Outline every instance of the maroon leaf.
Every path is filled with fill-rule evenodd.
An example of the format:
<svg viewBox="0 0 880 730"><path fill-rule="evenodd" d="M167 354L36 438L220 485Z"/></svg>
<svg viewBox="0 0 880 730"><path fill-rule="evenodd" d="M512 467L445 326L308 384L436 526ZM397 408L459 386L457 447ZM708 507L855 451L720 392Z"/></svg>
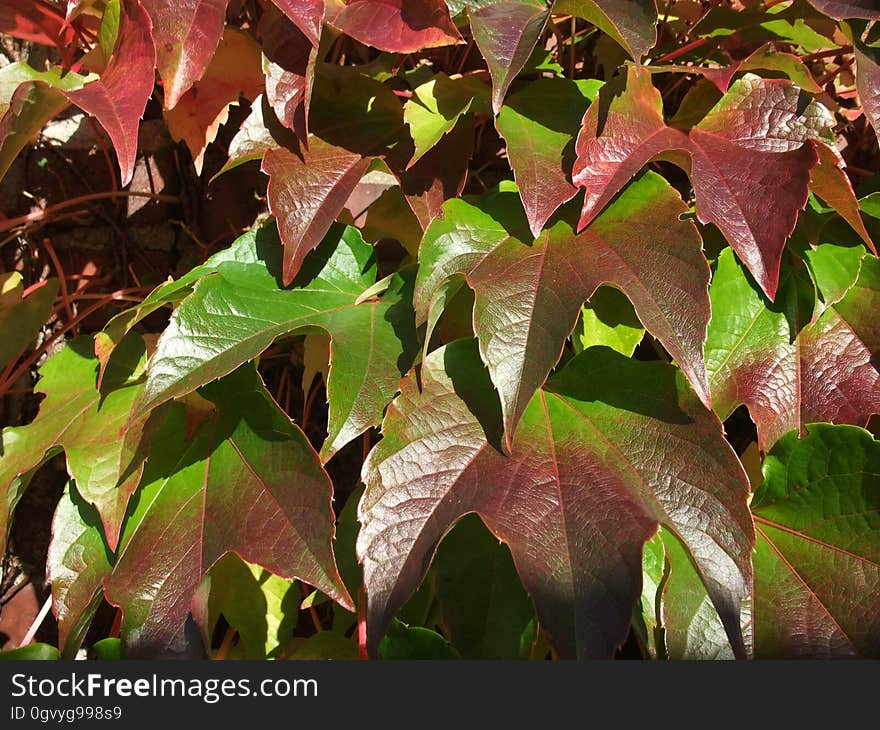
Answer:
<svg viewBox="0 0 880 730"><path fill-rule="evenodd" d="M287 16L308 39L313 46L317 48L320 38L325 9L324 0L273 0L274 4L284 12Z"/></svg>
<svg viewBox="0 0 880 730"><path fill-rule="evenodd" d="M496 115L500 110L506 93L513 80L525 65L550 17L550 11L541 0L506 0L475 9L468 9L474 40L487 62L493 83L492 106Z"/></svg>
<svg viewBox="0 0 880 730"><path fill-rule="evenodd" d="M117 152L123 185L127 185L131 180L137 155L138 126L154 87L156 54L151 33L151 20L139 0L126 0L121 19L117 44L108 64L98 81L88 84L81 89L64 92L70 101L97 118L108 134Z"/></svg>
<svg viewBox="0 0 880 730"><path fill-rule="evenodd" d="M400 53L412 53L423 49L450 45L462 42L461 36L451 19L445 0L349 0L335 16L328 19L335 27L364 44L386 51Z"/></svg>
<svg viewBox="0 0 880 730"><path fill-rule="evenodd" d="M880 11L875 0L810 0L812 5L825 15L840 20L854 18L870 20L880 19Z"/></svg>
<svg viewBox="0 0 880 730"><path fill-rule="evenodd" d="M317 56L317 48L305 33L272 6L266 10L260 25L263 43L266 97L280 122L294 132L303 144L308 142L308 116L314 78L314 69Z"/></svg>
<svg viewBox="0 0 880 730"><path fill-rule="evenodd" d="M285 285L290 284L299 270L305 256L319 244L369 166L370 159L329 144L316 137L312 137L309 149L298 154L283 148L269 149L263 157L262 170L269 175L268 201L270 210L277 218L279 231L284 246L283 279Z"/></svg>
<svg viewBox="0 0 880 730"><path fill-rule="evenodd" d="M631 66L626 79L607 86L587 112L577 144L578 157L573 174L575 184L587 190L579 227L584 227L639 169L654 157L669 150L684 150L691 156L697 215L702 222L716 225L771 299L776 293L782 249L808 196L809 173L819 158L809 140L819 138L834 122L826 110L802 97L802 93L788 81L747 75L736 82L715 107L687 134L664 124L660 93L652 86L650 72Z"/></svg>
<svg viewBox="0 0 880 730"><path fill-rule="evenodd" d="M814 143L820 162L811 170L811 189L838 213L855 230L870 249L876 254L876 248L862 220L858 202L850 181L843 168L844 164L834 150L821 143Z"/></svg>
<svg viewBox="0 0 880 730"><path fill-rule="evenodd" d="M879 139L880 137L880 50L867 46L856 40L853 45L856 64L856 85L864 113Z"/></svg>
<svg viewBox="0 0 880 730"><path fill-rule="evenodd" d="M751 590L750 554L755 537L746 502L748 483L741 466L724 439L718 420L701 406L676 370L665 364L636 362L605 348L591 348L570 362L529 404L507 458L497 450L500 428L499 406L472 342L464 339L430 354L417 377L412 374L401 382L401 393L387 410L382 439L367 458L362 475L367 487L358 509L362 527L357 544L367 595L367 641L374 652L392 617L423 579L441 537L465 514L476 511L496 537L510 546L519 575L561 657L610 657L629 631L633 606L640 593L642 547L661 523L672 528L689 550L739 656L746 654L740 628L741 607Z"/></svg>
<svg viewBox="0 0 880 730"><path fill-rule="evenodd" d="M231 28L226 30L206 72L180 99L173 109L166 111L164 115L170 133L176 141L185 141L193 156L197 172L201 172L204 153L208 144L214 141L221 125L225 123L228 117L230 105L238 102L240 95L252 100L259 94L264 82L259 48L249 35Z"/></svg>

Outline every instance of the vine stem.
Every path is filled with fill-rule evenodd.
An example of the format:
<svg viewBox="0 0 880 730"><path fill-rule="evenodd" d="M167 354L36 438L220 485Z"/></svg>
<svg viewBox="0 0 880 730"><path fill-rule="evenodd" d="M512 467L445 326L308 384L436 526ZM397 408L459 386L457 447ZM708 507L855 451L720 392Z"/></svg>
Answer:
<svg viewBox="0 0 880 730"><path fill-rule="evenodd" d="M52 597L50 593L39 612L20 643L18 648L22 648L31 644L36 634L50 610L52 605Z"/></svg>
<svg viewBox="0 0 880 730"><path fill-rule="evenodd" d="M706 38L699 38L655 60L654 63L661 63L670 61L683 55L690 51L700 47L706 43L708 39Z"/></svg>

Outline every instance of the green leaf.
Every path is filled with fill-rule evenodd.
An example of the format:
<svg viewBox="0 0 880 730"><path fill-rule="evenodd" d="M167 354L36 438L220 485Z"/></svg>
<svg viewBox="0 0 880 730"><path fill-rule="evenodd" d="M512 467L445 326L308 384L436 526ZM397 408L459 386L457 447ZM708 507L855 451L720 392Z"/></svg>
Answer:
<svg viewBox="0 0 880 730"><path fill-rule="evenodd" d="M94 643L91 648L92 652L97 660L104 661L120 661L125 659L124 648L121 639L117 638L105 638Z"/></svg>
<svg viewBox="0 0 880 730"><path fill-rule="evenodd" d="M589 303L582 308L581 316L573 334L573 343L575 352L579 353L593 346L606 346L629 357L643 338L645 331L631 303L621 291L610 286L600 286L591 297Z"/></svg>
<svg viewBox="0 0 880 730"><path fill-rule="evenodd" d="M0 341L0 368L4 367L27 348L34 340L39 331L49 318L59 289L58 279L50 279L26 297L22 296L24 291L21 282L21 275L16 272L0 275L0 329L3 333L3 337Z"/></svg>
<svg viewBox="0 0 880 730"><path fill-rule="evenodd" d="M423 627L409 626L395 619L379 647L379 658L387 660L448 660L461 658L457 650L445 639L434 631Z"/></svg>
<svg viewBox="0 0 880 730"><path fill-rule="evenodd" d="M82 336L73 340L43 365L35 392L45 394L37 418L26 426L4 429L2 433L3 452L0 458L0 493L8 496L0 501L0 546L4 541L16 499L9 500L14 480L41 464L52 449L62 446L66 452L68 470L84 500L95 506L99 513L111 548L117 544L120 527L130 495L136 489L143 466L139 447L146 417L129 420L131 409L143 393L142 371L146 355L143 341L137 336L128 337L118 349L106 372L101 388L96 387L99 361L93 356L91 337Z"/></svg>
<svg viewBox="0 0 880 730"><path fill-rule="evenodd" d="M754 534L746 502L749 483L735 455L725 441L718 420L699 403L678 371L665 363L636 362L605 348L593 348L572 360L529 402L508 456L500 454L501 410L473 342L464 340L435 351L424 360L419 377L407 376L383 423L383 438L370 453L362 473L367 488L358 509L362 527L358 540L367 596L367 646L375 651L396 610L418 586L442 537L462 516L475 511L497 538L509 545L521 579L561 657L610 657L628 634L633 607L641 592L641 549L662 522L682 538L710 593L739 656L746 655L740 624L744 602L751 593L751 552Z"/></svg>
<svg viewBox="0 0 880 730"><path fill-rule="evenodd" d="M69 483L56 509L52 523L52 536L48 551L46 571L47 581L51 583L54 614L57 620L62 658L74 659L103 597L103 579L110 574L114 557L103 536L100 517L94 508L81 498L73 483Z"/></svg>
<svg viewBox="0 0 880 730"><path fill-rule="evenodd" d="M610 36L626 50L635 61L639 62L657 42L657 6L655 0L557 0L553 9L555 13L569 13L586 19Z"/></svg>
<svg viewBox="0 0 880 730"><path fill-rule="evenodd" d="M190 294L179 304L149 363L143 398L136 409L143 414L172 398L179 397L226 374L261 353L276 339L307 328L319 328L331 335L331 369L328 386L329 411L328 436L321 453L325 461L359 434L380 422L383 410L397 389L397 381L413 361L416 345L407 271L395 275L383 297L356 304L361 294L376 282L376 266L372 248L365 243L356 229L334 225L318 249L306 258L304 267L291 288L280 287L280 246L274 229L266 228L243 235L230 250L214 258L184 279L199 277ZM169 294L156 293L158 300L186 289L169 284Z"/></svg>
<svg viewBox="0 0 880 730"><path fill-rule="evenodd" d="M766 451L787 431L818 421L863 425L880 409L880 378L873 357L880 344L880 333L875 315L880 295L880 261L868 254L862 258L860 276L841 300L827 307L814 323L808 323L814 308L814 290L804 271L789 267L784 270L775 304L768 301L727 249L721 253L710 291L713 312L706 343L706 363L715 411L725 420L739 405L746 405L757 427L760 447ZM825 268L819 271L823 284L837 275ZM823 263L814 256L811 264Z"/></svg>
<svg viewBox="0 0 880 730"><path fill-rule="evenodd" d="M415 152L407 167L411 167L415 163L453 129L461 116L470 112L478 112L489 113L489 91L484 83L473 77L460 77L453 80L443 73L439 73L430 80L414 89L412 97L404 104L404 120L408 126L415 145Z"/></svg>
<svg viewBox="0 0 880 730"><path fill-rule="evenodd" d="M509 549L490 534L476 515L469 515L461 520L443 540L435 557L436 589L445 628L451 641L466 659L515 659L528 658L537 630L537 621L531 601L520 583Z"/></svg>
<svg viewBox="0 0 880 730"><path fill-rule="evenodd" d="M755 654L761 658L798 657L823 658L858 655L875 658L880 652L880 617L875 600L880 584L880 446L867 431L854 427L810 424L802 440L795 431L784 435L769 453L764 464L765 483L756 491L752 504L758 538L755 555Z"/></svg>
<svg viewBox="0 0 880 730"><path fill-rule="evenodd" d="M291 638L297 623L301 594L295 582L271 574L258 566L247 563L234 554L229 553L222 557L211 570L208 628L211 633L221 613L229 624L238 631L242 659L263 659L275 657Z"/></svg>
<svg viewBox="0 0 880 730"><path fill-rule="evenodd" d="M286 659L307 661L312 660L357 660L359 656L358 646L355 641L337 633L325 631L313 635L304 640Z"/></svg>
<svg viewBox="0 0 880 730"><path fill-rule="evenodd" d="M40 661L57 660L61 658L58 649L52 646L42 643L37 643L19 648L0 652L0 660L11 660L18 661L27 660Z"/></svg>
<svg viewBox="0 0 880 730"><path fill-rule="evenodd" d="M154 437L142 484L125 524L115 568L105 584L108 600L124 610L122 633L128 657L173 655L181 649L190 603L205 573L229 551L285 579L298 577L351 609L351 600L337 571L333 556L332 484L302 431L293 425L267 392L253 365L246 365L220 381L206 387L186 404L171 405Z"/></svg>

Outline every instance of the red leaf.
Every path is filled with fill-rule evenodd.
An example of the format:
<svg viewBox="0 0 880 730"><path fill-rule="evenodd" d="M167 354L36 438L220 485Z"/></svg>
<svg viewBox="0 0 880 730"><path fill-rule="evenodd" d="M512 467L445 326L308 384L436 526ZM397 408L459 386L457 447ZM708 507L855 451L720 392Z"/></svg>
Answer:
<svg viewBox="0 0 880 730"><path fill-rule="evenodd" d="M163 81L165 92L164 104L166 109L174 108L193 83L203 76L220 41L224 28L227 0L142 0L144 7L152 19L159 73Z"/></svg>
<svg viewBox="0 0 880 730"><path fill-rule="evenodd" d="M624 89L622 80L605 88L586 114L577 144L578 157L573 176L575 184L587 190L580 226L584 227L636 172L654 157L669 150L684 150L691 156L697 215L703 223L715 223L771 299L777 290L781 252L807 199L810 170L819 158L809 140L819 138L833 121L823 108L802 99L801 92L788 81L747 76L737 81L712 110L687 134L665 125L660 94L652 85L649 71L630 66Z"/></svg>
<svg viewBox="0 0 880 730"><path fill-rule="evenodd" d="M226 122L230 105L237 102L242 95L251 100L259 94L264 82L260 49L249 35L229 27L225 32L206 72L182 97L174 108L165 112L164 116L170 133L176 141L185 141L192 154L197 172L201 173L203 158L206 147L216 138L220 125Z"/></svg>
<svg viewBox="0 0 880 730"><path fill-rule="evenodd" d="M283 148L269 149L263 157L262 170L269 175L268 199L270 211L276 216L280 235L284 246L283 269L283 283L289 285L299 270L305 256L319 244L369 166L370 159L329 144L318 138L312 136L309 149L300 155Z"/></svg>
<svg viewBox="0 0 880 730"><path fill-rule="evenodd" d="M295 133L302 143L307 144L308 136L308 115L314 78L314 69L317 56L317 48L301 30L271 5L264 15L260 25L263 44L266 97L280 122Z"/></svg>
<svg viewBox="0 0 880 730"><path fill-rule="evenodd" d="M154 88L156 55L151 32L151 21L139 0L126 0L121 20L117 44L108 64L99 80L78 90L64 92L73 103L97 118L110 137L118 156L123 186L130 182L136 161L139 123Z"/></svg>
<svg viewBox="0 0 880 730"><path fill-rule="evenodd" d="M423 49L450 45L462 42L462 38L450 17L448 9L444 0L350 0L336 16L328 19L336 28L363 43L385 51L400 53L412 53Z"/></svg>
<svg viewBox="0 0 880 730"><path fill-rule="evenodd" d="M0 6L0 34L7 34L19 39L45 45L64 48L71 44L75 37L75 30L67 24L64 15L55 8L41 0L4 0Z"/></svg>
<svg viewBox="0 0 880 730"><path fill-rule="evenodd" d="M854 44L854 52L856 63L856 84L859 96L865 116L880 139L880 50L867 46L856 40Z"/></svg>
<svg viewBox="0 0 880 730"><path fill-rule="evenodd" d="M325 9L324 0L273 0L274 4L287 15L287 16L308 39L312 45L317 48L320 38Z"/></svg>

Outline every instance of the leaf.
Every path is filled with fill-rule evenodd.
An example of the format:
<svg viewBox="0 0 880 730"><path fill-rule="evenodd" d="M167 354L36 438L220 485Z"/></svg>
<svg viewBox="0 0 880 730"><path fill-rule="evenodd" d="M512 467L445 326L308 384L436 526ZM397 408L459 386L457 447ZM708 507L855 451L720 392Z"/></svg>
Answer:
<svg viewBox="0 0 880 730"><path fill-rule="evenodd" d="M138 456L140 437L146 417L134 419L123 436L131 409L143 392L143 381L138 379L143 369L145 351L143 341L135 335L123 342L109 366L101 390L96 387L98 364L92 353L91 338L83 336L69 342L67 346L43 365L35 392L46 395L36 419L26 426L4 429L2 433L3 450L0 459L0 494L9 494L14 480L40 465L51 450L62 446L66 453L68 470L84 500L97 507L111 548L115 547L129 498L139 482L142 464ZM6 499L0 501L0 547L4 544L14 503Z"/></svg>
<svg viewBox="0 0 880 730"><path fill-rule="evenodd" d="M56 509L52 522L52 536L48 551L46 573L47 581L51 583L53 611L58 622L59 642L64 659L74 659L103 597L103 580L112 570L113 555L103 536L100 514L80 497L73 483L69 483Z"/></svg>
<svg viewBox="0 0 880 730"><path fill-rule="evenodd" d="M0 660L10 660L19 661L23 660L44 661L59 660L60 656L58 649L53 646L42 643L35 643L27 646L0 652Z"/></svg>
<svg viewBox="0 0 880 730"><path fill-rule="evenodd" d="M174 109L195 82L201 79L207 70L224 33L227 0L140 0L152 21L153 34L157 54L155 62L163 82L165 94L164 105L166 110Z"/></svg>
<svg viewBox="0 0 880 730"><path fill-rule="evenodd" d="M260 28L263 39L263 66L265 74L266 97L282 125L292 130L305 145L308 140L308 118L313 86L317 47L310 39L309 35L270 5L261 19Z"/></svg>
<svg viewBox="0 0 880 730"><path fill-rule="evenodd" d="M307 150L298 155L283 148L270 149L264 155L262 169L270 177L268 195L270 211L277 217L279 232L284 245L283 282L288 286L298 273L307 254L319 245L368 167L370 159L323 142L315 137Z"/></svg>
<svg viewBox="0 0 880 730"><path fill-rule="evenodd" d="M461 658L457 650L445 639L433 630L418 626L410 626L395 619L379 647L379 658L387 660L452 660Z"/></svg>
<svg viewBox="0 0 880 730"><path fill-rule="evenodd" d="M317 48L320 38L325 8L324 0L273 0L274 4L285 13L288 17L307 38L312 45Z"/></svg>
<svg viewBox="0 0 880 730"><path fill-rule="evenodd" d="M297 623L300 594L299 587L292 581L273 575L259 567L245 562L232 553L228 553L212 567L209 606L210 618L208 631L212 632L221 613L232 628L237 630L239 638L240 658L256 660L275 657L290 639Z"/></svg>
<svg viewBox="0 0 880 730"><path fill-rule="evenodd" d="M17 62L0 69L0 179L2 179L18 155L38 134L48 121L65 109L70 103L61 90L81 87L87 78L71 72L62 77L59 69L41 72L22 62Z"/></svg>
<svg viewBox="0 0 880 730"><path fill-rule="evenodd" d="M480 3L480 7L469 7L468 11L473 37L488 66L493 85L492 106L494 113L498 115L509 86L528 60L550 17L550 11L542 0L501 0L497 2Z"/></svg>
<svg viewBox="0 0 880 730"><path fill-rule="evenodd" d="M196 170L200 175L207 145L216 139L220 126L227 121L231 104L238 102L240 95L252 100L264 85L259 47L247 34L233 29L226 29L214 55L204 73L164 116L171 136L177 141L185 141L193 157Z"/></svg>
<svg viewBox="0 0 880 730"><path fill-rule="evenodd" d="M439 73L430 80L414 89L412 96L404 105L404 119L410 130L415 146L415 152L407 167L411 167L446 135L452 131L461 117L468 112L481 112L488 113L488 94L485 84L472 77L461 77L453 80L443 73Z"/></svg>
<svg viewBox="0 0 880 730"><path fill-rule="evenodd" d="M126 0L121 18L119 35L113 55L99 79L80 88L64 92L68 99L86 112L96 117L109 136L117 152L123 187L131 181L137 154L138 126L154 87L156 58L150 19L139 0Z"/></svg>
<svg viewBox="0 0 880 730"><path fill-rule="evenodd" d="M101 661L120 661L125 659L123 646L120 638L108 638L97 641L93 644L91 649L95 656L94 658Z"/></svg>
<svg viewBox="0 0 880 730"><path fill-rule="evenodd" d="M601 283L610 283L624 292L633 303L643 324L669 349L705 402L709 400L701 348L709 315L707 289L709 273L697 231L691 222L679 220L686 208L676 192L661 177L649 172L627 188L583 234L575 235L572 221L560 220L534 241L514 193L500 193L478 206L458 200L447 202L444 219L433 222L422 242L414 301L419 322L429 321L432 328L452 278L463 276L475 293L473 321L482 356L501 399L506 439L509 446L520 416L559 359L566 339L571 333L583 304Z"/></svg>
<svg viewBox="0 0 880 730"><path fill-rule="evenodd" d="M844 164L833 150L824 145L815 145L820 160L811 172L811 189L838 213L855 230L870 249L876 254L876 248L864 224L859 211L859 204L849 180L843 168Z"/></svg>
<svg viewBox="0 0 880 730"><path fill-rule="evenodd" d="M657 6L655 0L556 0L553 9L555 13L570 14L587 19L620 44L635 61L639 62L657 42Z"/></svg>
<svg viewBox="0 0 880 730"><path fill-rule="evenodd" d="M507 145L508 158L521 194L532 234L536 237L559 206L576 196L577 189L571 182L571 171L575 156L573 141L589 102L595 98L602 84L595 80L570 81L565 79L538 79L510 97L501 109L496 124Z"/></svg>
<svg viewBox="0 0 880 730"><path fill-rule="evenodd" d="M450 17L444 0L348 0L337 15L328 18L329 22L344 33L369 46L395 53L412 53L425 49L446 46L462 42L461 36Z"/></svg>
<svg viewBox="0 0 880 730"><path fill-rule="evenodd" d="M128 658L165 655L179 647L191 600L203 576L222 556L230 552L283 578L299 577L350 609L352 604L335 566L332 548L333 527L332 484L302 431L293 424L267 393L254 367L246 365L221 381L204 388L200 394L212 403L215 411L199 425L189 441L185 440L187 414L184 405L173 404L154 439L138 500L128 518L114 571L105 583L108 600L124 610L122 633Z"/></svg>
<svg viewBox="0 0 880 730"><path fill-rule="evenodd" d="M4 335L0 343L0 368L4 367L23 352L34 340L41 328L50 317L59 288L58 279L49 279L41 286L31 291L27 297L23 297L24 290L21 284L21 275L14 272L9 274L0 274L0 330Z"/></svg>
<svg viewBox="0 0 880 730"><path fill-rule="evenodd" d="M497 541L474 514L463 518L443 540L435 556L436 585L445 627L451 642L466 659L513 659L528 658L537 632L537 622L531 602L521 585L509 549Z"/></svg>
<svg viewBox="0 0 880 730"><path fill-rule="evenodd" d="M398 379L413 361L416 345L412 310L408 299L409 281L397 273L384 296L356 305L359 295L376 281L376 266L372 248L363 241L356 229L333 226L319 249L309 257L292 289L279 288L280 250L276 233L269 228L243 235L230 250L212 259L195 274L194 291L179 304L149 363L144 393L136 411L143 414L172 398L179 397L228 373L258 355L276 339L307 328L319 328L331 336L331 370L327 387L330 410L327 439L321 452L324 461L366 429L380 422L383 410L396 391Z"/></svg>
<svg viewBox="0 0 880 730"><path fill-rule="evenodd" d="M813 309L813 289L796 270L785 270L776 303L768 303L740 267L728 249L721 253L710 291L712 314L706 344L706 362L714 409L724 420L741 404L746 405L758 431L759 445L765 452L787 431L797 428L802 434L805 424L819 421L865 425L871 414L880 411L880 378L872 357L880 344L880 335L873 315L880 290L880 263L874 256L864 255L858 281L839 302L828 307L814 324L806 324Z"/></svg>
<svg viewBox="0 0 880 730"><path fill-rule="evenodd" d="M65 22L65 17L52 5L42 0L4 0L0 10L0 33L31 42L63 49L73 42L75 35L74 29Z"/></svg>
<svg viewBox="0 0 880 730"><path fill-rule="evenodd" d="M880 50L875 46L870 46L862 42L856 33L852 38L853 42L856 70L856 86L863 111L867 120L873 128L876 134L880 139Z"/></svg>
<svg viewBox="0 0 880 730"><path fill-rule="evenodd" d="M333 632L324 631L310 636L291 653L285 658L293 660L357 660L359 656L358 647L355 641Z"/></svg>
<svg viewBox="0 0 880 730"><path fill-rule="evenodd" d="M838 20L853 18L859 18L869 20L880 20L880 11L873 0L810 0L811 4L822 13Z"/></svg>
<svg viewBox="0 0 880 730"><path fill-rule="evenodd" d="M728 92L688 134L665 125L660 94L651 84L650 72L629 66L627 79L607 85L587 112L577 143L577 159L573 174L574 184L587 190L579 227L587 225L633 175L651 159L670 150L685 150L693 161L691 175L696 196L696 214L702 223L715 223L771 300L776 294L782 250L807 199L809 175L818 158L811 140L821 139L834 122L825 108L803 97L802 92L785 80L760 78L748 74L734 83Z"/></svg>
<svg viewBox="0 0 880 730"><path fill-rule="evenodd" d="M880 620L875 599L880 582L880 524L878 520L880 473L880 444L867 432L851 426L810 424L803 439L794 431L779 439L763 463L765 480L752 501L757 537L755 564L755 653L759 658L826 658L858 655L875 658L880 652Z"/></svg>
<svg viewBox="0 0 880 730"><path fill-rule="evenodd" d="M447 529L468 512L477 512L494 535L510 547L520 577L561 656L610 657L628 633L633 605L640 593L642 547L661 523L675 531L687 545L740 656L745 654L739 623L742 603L750 593L753 532L746 504L748 482L715 417L701 406L676 370L667 364L636 362L605 348L593 348L570 361L528 405L507 458L497 450L501 434L500 410L473 341L458 341L427 356L418 379L412 375L401 381L401 394L390 406L383 425L383 438L369 454L362 475L367 488L359 507L358 553L365 570L368 646L374 652L393 615L423 578L437 545Z"/></svg>
<svg viewBox="0 0 880 730"><path fill-rule="evenodd" d="M860 246L847 247L833 244L819 244L814 248L806 249L803 254L816 289L816 297L811 322L815 322L826 308L841 301L857 281L861 270L865 250Z"/></svg>
<svg viewBox="0 0 880 730"><path fill-rule="evenodd" d="M592 295L588 304L582 307L581 316L572 338L575 352L579 353L590 347L599 345L606 346L628 357L632 356L636 348L642 340L645 331L631 303L621 291L610 286L600 286Z"/></svg>

